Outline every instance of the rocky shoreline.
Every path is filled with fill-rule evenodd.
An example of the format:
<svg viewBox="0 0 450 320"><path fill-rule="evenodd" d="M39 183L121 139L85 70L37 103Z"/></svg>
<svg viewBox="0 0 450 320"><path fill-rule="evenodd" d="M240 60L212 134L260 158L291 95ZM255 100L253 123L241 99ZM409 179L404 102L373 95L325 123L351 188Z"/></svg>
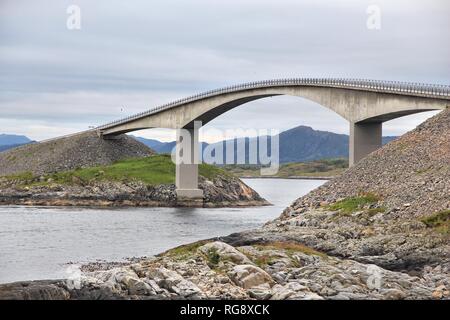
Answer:
<svg viewBox="0 0 450 320"><path fill-rule="evenodd" d="M173 249L155 257L142 259L128 265L118 267L113 264L85 266L81 277L67 280L21 282L0 285L0 299L130 299L134 300L161 299L223 299L282 300L286 299L305 300L337 300L380 299L396 300L401 299L449 299L449 279L444 276L438 276L437 271L430 267L419 277L400 272L389 271L372 264L365 264L352 260L333 257L292 242L271 242L235 247L220 241L204 241Z"/></svg>
<svg viewBox="0 0 450 320"><path fill-rule="evenodd" d="M217 176L210 180L200 176L199 186L204 192L203 201L179 201L176 196L175 185L168 185L164 184L155 186L145 184L139 181L124 182L106 181L91 181L87 183L80 182L65 185L49 183L44 185L26 186L17 185L16 182L0 178L0 205L52 206L81 206L108 207L170 207L185 206L208 207L242 207L271 205L256 192L239 179L231 176Z"/></svg>

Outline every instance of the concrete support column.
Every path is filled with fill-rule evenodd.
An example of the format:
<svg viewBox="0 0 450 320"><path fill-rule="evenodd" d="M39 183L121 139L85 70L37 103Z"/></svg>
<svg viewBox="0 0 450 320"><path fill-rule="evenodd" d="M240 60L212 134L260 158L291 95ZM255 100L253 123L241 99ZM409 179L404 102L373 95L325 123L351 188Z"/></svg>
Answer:
<svg viewBox="0 0 450 320"><path fill-rule="evenodd" d="M350 123L350 130L349 153L349 165L352 166L368 155L370 153L378 149L382 146L382 122L376 122L374 123Z"/></svg>
<svg viewBox="0 0 450 320"><path fill-rule="evenodd" d="M178 129L177 132L176 157L176 192L179 199L185 198L190 199L196 199L203 198L203 191L198 188L198 181L199 145L199 136L198 132L199 128L193 128L191 129Z"/></svg>

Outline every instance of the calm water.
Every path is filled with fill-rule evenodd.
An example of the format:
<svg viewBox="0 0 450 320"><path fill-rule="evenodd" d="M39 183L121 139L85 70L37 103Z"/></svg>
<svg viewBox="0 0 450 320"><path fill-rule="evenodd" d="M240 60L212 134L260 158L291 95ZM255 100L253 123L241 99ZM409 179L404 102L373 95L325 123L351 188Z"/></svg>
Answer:
<svg viewBox="0 0 450 320"><path fill-rule="evenodd" d="M269 207L245 208L190 209L186 208L132 208L120 209L33 207L0 207L0 283L22 280L32 280L65 277L68 262L82 263L102 260L111 261L120 261L127 257L153 255L178 245L216 236L220 236L257 227L271 219L278 217L282 210L298 197L321 185L324 181L310 180L265 179L247 179L246 182L274 205Z"/></svg>

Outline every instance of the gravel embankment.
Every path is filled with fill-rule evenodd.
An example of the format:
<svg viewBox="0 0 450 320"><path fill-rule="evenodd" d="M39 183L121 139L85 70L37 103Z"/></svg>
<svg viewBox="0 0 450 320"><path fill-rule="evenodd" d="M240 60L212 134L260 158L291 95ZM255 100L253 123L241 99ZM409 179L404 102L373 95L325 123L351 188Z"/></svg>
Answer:
<svg viewBox="0 0 450 320"><path fill-rule="evenodd" d="M119 160L130 158L149 156L155 152L143 144L130 137L123 135L119 136L115 139L107 140L101 138L94 132L87 132L82 134L41 143L34 143L26 145L0 153L0 176L12 175L30 171L34 175L39 175L101 165L107 165Z"/></svg>

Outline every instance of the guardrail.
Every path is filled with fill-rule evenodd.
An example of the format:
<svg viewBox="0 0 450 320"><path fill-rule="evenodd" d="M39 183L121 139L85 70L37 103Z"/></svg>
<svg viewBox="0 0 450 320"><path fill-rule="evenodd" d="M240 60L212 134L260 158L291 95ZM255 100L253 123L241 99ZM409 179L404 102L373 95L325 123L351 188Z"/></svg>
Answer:
<svg viewBox="0 0 450 320"><path fill-rule="evenodd" d="M423 97L442 99L450 99L450 86L392 81L369 80L361 79L339 79L317 78L294 78L288 79L265 80L256 82L250 82L238 85L229 86L221 89L212 90L191 96L168 103L146 111L124 118L96 127L95 130L103 130L144 117L191 102L227 93L237 92L238 91L281 86L311 86L337 88L386 93L392 93L402 95L409 95Z"/></svg>

